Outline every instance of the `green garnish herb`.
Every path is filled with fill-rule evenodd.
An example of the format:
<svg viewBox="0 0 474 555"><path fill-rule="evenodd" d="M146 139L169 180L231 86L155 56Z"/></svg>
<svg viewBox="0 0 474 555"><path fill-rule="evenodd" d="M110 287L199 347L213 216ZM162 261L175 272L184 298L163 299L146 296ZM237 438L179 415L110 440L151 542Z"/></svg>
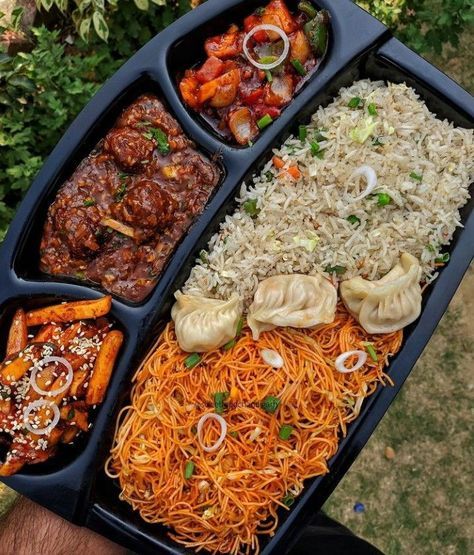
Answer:
<svg viewBox="0 0 474 555"><path fill-rule="evenodd" d="M377 196L377 204L380 206L385 206L389 204L390 204L391 200L392 200L390 196L386 193L378 193Z"/></svg>
<svg viewBox="0 0 474 555"><path fill-rule="evenodd" d="M271 182L273 179L273 173L270 171L268 171L265 173L265 177L267 182Z"/></svg>
<svg viewBox="0 0 474 555"><path fill-rule="evenodd" d="M354 224L360 225L361 221L356 215L350 215L346 218L351 224L356 225Z"/></svg>
<svg viewBox="0 0 474 555"><path fill-rule="evenodd" d="M262 64L270 64L274 62L278 59L276 56L268 55L270 56L264 56L259 59L259 62Z"/></svg>
<svg viewBox="0 0 474 555"><path fill-rule="evenodd" d="M322 149L317 141L312 141L310 144L312 157L313 156L323 160L324 156L324 150L320 150Z"/></svg>
<svg viewBox="0 0 474 555"><path fill-rule="evenodd" d="M126 193L127 189L127 180L129 176L128 174L124 173L120 173L119 176L121 182L120 186L115 190L114 197L117 202L120 202L124 197Z"/></svg>
<svg viewBox="0 0 474 555"><path fill-rule="evenodd" d="M362 99L359 97L353 97L350 101L349 100L348 107L352 109L357 109L362 103Z"/></svg>
<svg viewBox="0 0 474 555"><path fill-rule="evenodd" d="M244 321L243 317L241 317L238 322L236 330L236 336L239 336L241 333L244 325Z"/></svg>
<svg viewBox="0 0 474 555"><path fill-rule="evenodd" d="M379 139L381 138L377 137L372 140L372 145L375 146L384 146L384 143Z"/></svg>
<svg viewBox="0 0 474 555"><path fill-rule="evenodd" d="M207 264L208 262L207 253L205 250L201 250L199 254L199 258L203 264Z"/></svg>
<svg viewBox="0 0 474 555"><path fill-rule="evenodd" d="M435 258L435 263L444 263L442 264L449 262L450 258L450 254L448 253L442 253L439 257Z"/></svg>
<svg viewBox="0 0 474 555"><path fill-rule="evenodd" d="M233 439L234 437L234 439L238 437L238 432L236 431L230 431L229 434Z"/></svg>
<svg viewBox="0 0 474 555"><path fill-rule="evenodd" d="M333 273L337 275L341 275L345 273L347 269L345 266L337 265L333 266L327 266L324 270L328 273Z"/></svg>
<svg viewBox="0 0 474 555"><path fill-rule="evenodd" d="M368 342L364 342L363 344L372 360L375 362L379 361L378 360L378 357L375 349L372 343Z"/></svg>
<svg viewBox="0 0 474 555"><path fill-rule="evenodd" d="M158 150L161 154L165 155L170 152L170 147L168 137L165 132L158 128L150 128L149 131L143 134L145 138L149 139L153 139L156 141Z"/></svg>
<svg viewBox="0 0 474 555"><path fill-rule="evenodd" d="M298 5L298 10L304 13L311 19L312 19L317 16L317 11L311 3L306 1L300 1Z"/></svg>
<svg viewBox="0 0 474 555"><path fill-rule="evenodd" d="M233 348L236 344L236 342L235 338L231 340L222 346L224 350L229 350Z"/></svg>
<svg viewBox="0 0 474 555"><path fill-rule="evenodd" d="M319 129L321 130L316 130L314 137L315 141L319 142L327 140L327 137L322 133L328 130L324 129Z"/></svg>
<svg viewBox="0 0 474 555"><path fill-rule="evenodd" d="M259 7L254 11L255 15L259 16L259 17L264 15L265 13L265 8L263 7Z"/></svg>
<svg viewBox="0 0 474 555"><path fill-rule="evenodd" d="M91 198L88 198L83 201L83 205L86 207L94 206L96 203L95 199Z"/></svg>
<svg viewBox="0 0 474 555"><path fill-rule="evenodd" d="M72 420L73 419L75 415L75 411L74 408L71 408L68 413L67 415L67 419L70 420Z"/></svg>
<svg viewBox="0 0 474 555"><path fill-rule="evenodd" d="M257 216L260 212L260 210L257 206L257 199L249 199L243 203L243 207L245 212L250 216L253 218Z"/></svg>
<svg viewBox="0 0 474 555"><path fill-rule="evenodd" d="M307 72L303 65L300 61L296 59L292 59L291 62L292 65L296 71L300 76L304 76L308 73Z"/></svg>
<svg viewBox="0 0 474 555"><path fill-rule="evenodd" d="M273 76L270 70L265 70L265 75L268 82L271 83L273 82Z"/></svg>
<svg viewBox="0 0 474 555"><path fill-rule="evenodd" d="M217 392L213 394L215 412L218 414L222 414L224 412L225 408L225 399L227 398L228 394L227 392Z"/></svg>
<svg viewBox="0 0 474 555"><path fill-rule="evenodd" d="M369 115L373 116L377 116L378 114L376 106L374 103L370 103L367 108L368 110Z"/></svg>
<svg viewBox="0 0 474 555"><path fill-rule="evenodd" d="M298 135L301 142L303 142L306 140L307 136L307 130L306 126L302 125L300 125L298 129Z"/></svg>
<svg viewBox="0 0 474 555"><path fill-rule="evenodd" d="M436 248L433 245L429 244L428 244L426 248L431 252L433 253L436 252Z"/></svg>
<svg viewBox="0 0 474 555"><path fill-rule="evenodd" d="M290 425L284 424L280 427L279 434L279 438L283 440L288 440L291 435L293 431L293 427Z"/></svg>
<svg viewBox="0 0 474 555"><path fill-rule="evenodd" d="M257 126L258 126L260 130L262 130L271 124L273 121L272 117L268 114L265 114L261 119L257 121Z"/></svg>
<svg viewBox="0 0 474 555"><path fill-rule="evenodd" d="M280 399L277 398L272 396L268 396L262 401L261 405L262 409L266 412L271 414L275 413L277 409L280 404Z"/></svg>
<svg viewBox="0 0 474 555"><path fill-rule="evenodd" d="M287 494L282 500L282 502L285 506L290 507L294 504L295 498L295 497L289 494Z"/></svg>
<svg viewBox="0 0 474 555"><path fill-rule="evenodd" d="M190 479L192 476L194 472L195 465L194 465L193 461L188 460L186 463L184 471L184 478L186 479Z"/></svg>
<svg viewBox="0 0 474 555"><path fill-rule="evenodd" d="M411 172L409 177L417 181L421 182L423 180L423 176L418 174L415 172Z"/></svg>
<svg viewBox="0 0 474 555"><path fill-rule="evenodd" d="M201 359L201 357L198 353L194 353L190 355L184 360L184 362L185 366L189 369L193 368L200 363Z"/></svg>

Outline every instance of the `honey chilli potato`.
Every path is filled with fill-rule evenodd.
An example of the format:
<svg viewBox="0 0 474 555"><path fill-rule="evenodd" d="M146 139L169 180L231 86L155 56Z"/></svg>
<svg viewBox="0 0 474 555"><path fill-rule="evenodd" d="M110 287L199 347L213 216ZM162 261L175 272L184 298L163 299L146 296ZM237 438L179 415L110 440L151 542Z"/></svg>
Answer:
<svg viewBox="0 0 474 555"><path fill-rule="evenodd" d="M56 453L59 444L73 442L79 434L88 432L91 426L90 417L92 410L103 401L123 340L122 332L113 328L113 324L107 317L111 307L111 296L105 296L96 300L68 302L45 307L26 312L21 307L15 312L10 327L5 350L5 358L0 365L0 476L7 476L18 472L24 465L44 462Z"/></svg>

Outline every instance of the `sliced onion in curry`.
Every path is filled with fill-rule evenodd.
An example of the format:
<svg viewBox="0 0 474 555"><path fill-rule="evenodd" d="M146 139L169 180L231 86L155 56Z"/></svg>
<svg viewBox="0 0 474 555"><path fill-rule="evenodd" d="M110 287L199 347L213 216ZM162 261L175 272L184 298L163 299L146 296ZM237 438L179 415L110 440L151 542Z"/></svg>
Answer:
<svg viewBox="0 0 474 555"><path fill-rule="evenodd" d="M289 52L290 46L289 40L287 35L281 28L271 24L262 24L254 27L245 35L243 43L243 49L246 56L250 63L251 63L256 67L263 70L269 70L274 68L281 64L287 57ZM283 39L283 50L280 56L275 60L268 63L262 63L255 60L252 57L248 47L248 42L251 37L259 31L272 31L278 34Z"/></svg>

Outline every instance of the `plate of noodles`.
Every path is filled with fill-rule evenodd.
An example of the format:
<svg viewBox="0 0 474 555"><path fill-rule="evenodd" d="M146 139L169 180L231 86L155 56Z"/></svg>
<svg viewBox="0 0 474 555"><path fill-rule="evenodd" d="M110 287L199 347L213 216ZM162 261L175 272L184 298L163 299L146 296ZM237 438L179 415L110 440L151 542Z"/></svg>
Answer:
<svg viewBox="0 0 474 555"><path fill-rule="evenodd" d="M286 552L309 510L318 510L350 466L401 387L441 317L473 257L470 187L474 176L474 103L468 93L390 36L381 24L349 1L337 3L272 0L258 3L210 0L154 38L104 86L61 141L21 207L2 250L9 293L0 299L11 316L26 282L30 295L90 298L107 292L118 341L102 360L100 400L83 439L75 446L50 448L48 466L39 459L34 472L18 466L7 483L78 524L85 525L141 553L269 554ZM60 430L79 427L68 420L71 405L84 412L95 363L93 359L78 399L71 395L65 373ZM106 323L99 314L98 324L86 323L105 343ZM68 352L67 327L58 331L58 349ZM47 488L67 488L71 499L50 497ZM1 374L7 378L13 352L8 344ZM100 359L101 344L88 345ZM53 313L43 325L57 326Z"/></svg>

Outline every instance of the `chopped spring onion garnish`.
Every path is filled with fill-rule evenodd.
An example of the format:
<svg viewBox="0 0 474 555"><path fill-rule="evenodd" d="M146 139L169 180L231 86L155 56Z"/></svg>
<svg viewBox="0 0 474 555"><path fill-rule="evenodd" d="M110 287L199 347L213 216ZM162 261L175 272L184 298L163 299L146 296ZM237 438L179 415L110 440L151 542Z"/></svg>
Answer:
<svg viewBox="0 0 474 555"><path fill-rule="evenodd" d="M450 254L448 253L442 253L440 256L435 259L435 263L440 263L438 264L444 263L442 264L449 262L450 258Z"/></svg>
<svg viewBox="0 0 474 555"><path fill-rule="evenodd" d="M263 349L259 351L264 362L270 366L277 369L284 367L284 361L279 353L271 349Z"/></svg>
<svg viewBox="0 0 474 555"><path fill-rule="evenodd" d="M300 76L304 76L308 73L307 72L302 63L297 59L292 59L291 62L292 65L296 71Z"/></svg>
<svg viewBox="0 0 474 555"><path fill-rule="evenodd" d="M280 404L280 399L277 398L272 396L268 396L262 401L261 405L262 409L266 412L271 414L275 413L277 409Z"/></svg>
<svg viewBox="0 0 474 555"><path fill-rule="evenodd" d="M368 106L368 113L372 116L377 116L378 114L376 106L374 103L370 103Z"/></svg>
<svg viewBox="0 0 474 555"><path fill-rule="evenodd" d="M377 195L377 204L380 206L385 206L389 204L390 204L391 200L392 200L390 196L386 193L380 193L378 194Z"/></svg>
<svg viewBox="0 0 474 555"><path fill-rule="evenodd" d="M310 19L312 19L316 16L318 12L317 11L311 3L307 1L302 1L298 3L298 9L302 12L306 14Z"/></svg>
<svg viewBox="0 0 474 555"><path fill-rule="evenodd" d="M217 450L223 442L227 433L227 426L226 422L223 417L217 414L213 413L208 413L203 415L198 422L197 429L198 440L204 451L209 452L213 452ZM208 419L213 419L217 421L220 425L221 429L221 433L218 439L212 446L208 447L203 444L202 432L204 424Z"/></svg>
<svg viewBox="0 0 474 555"><path fill-rule="evenodd" d="M354 97L349 101L348 106L349 108L353 109L357 109L361 104L363 102L361 98L359 97Z"/></svg>
<svg viewBox="0 0 474 555"><path fill-rule="evenodd" d="M362 199L371 194L373 190L377 187L377 176L374 169L371 166L363 165L355 170L353 174L352 173L352 178L362 176L366 179L367 183L365 190L359 195L353 199L354 202Z"/></svg>
<svg viewBox="0 0 474 555"><path fill-rule="evenodd" d="M244 210L248 215L252 217L252 218L257 216L260 212L260 210L257 206L257 200L255 197L254 199L250 199L244 202L243 205Z"/></svg>
<svg viewBox="0 0 474 555"><path fill-rule="evenodd" d="M327 132L327 129L319 129L314 133L314 137L315 141L321 142L322 141L326 141L327 139L327 137L322 133Z"/></svg>
<svg viewBox="0 0 474 555"><path fill-rule="evenodd" d="M207 252L205 250L201 250L199 254L199 257L202 263L205 264L208 262Z"/></svg>
<svg viewBox="0 0 474 555"><path fill-rule="evenodd" d="M219 414L223 413L225 409L225 399L227 398L228 394L227 392L215 392L213 396L214 400L214 404L215 412Z"/></svg>
<svg viewBox="0 0 474 555"><path fill-rule="evenodd" d="M259 62L266 65L273 63L277 58L276 56L271 56L271 55L269 56L265 56L259 59Z"/></svg>
<svg viewBox="0 0 474 555"><path fill-rule="evenodd" d="M282 502L285 506L290 507L294 504L295 498L295 497L289 494L287 494L282 500Z"/></svg>
<svg viewBox="0 0 474 555"><path fill-rule="evenodd" d="M95 199L94 199L90 197L83 201L83 205L86 207L94 206L96 203Z"/></svg>
<svg viewBox="0 0 474 555"><path fill-rule="evenodd" d="M301 142L303 142L306 140L307 136L307 130L306 126L302 125L300 125L298 129L298 135Z"/></svg>
<svg viewBox="0 0 474 555"><path fill-rule="evenodd" d="M241 333L244 325L244 321L243 317L241 317L238 322L236 330L236 336L239 336Z"/></svg>
<svg viewBox="0 0 474 555"><path fill-rule="evenodd" d="M198 364L199 364L201 360L201 356L197 353L192 353L194 354L189 355L184 361L185 366L189 369L193 368Z"/></svg>
<svg viewBox="0 0 474 555"><path fill-rule="evenodd" d="M367 354L365 351L357 350L345 352L338 356L335 362L335 366L338 371L342 373L348 373L356 371L362 367L366 363L367 359ZM344 363L352 356L357 356L358 360L355 365L350 368L347 368Z"/></svg>
<svg viewBox="0 0 474 555"><path fill-rule="evenodd" d="M348 222L354 225L356 225L354 224L360 225L361 221L356 215L351 215L346 218Z"/></svg>
<svg viewBox="0 0 474 555"><path fill-rule="evenodd" d="M423 176L418 174L415 172L411 172L410 174L410 178L421 182L423 180Z"/></svg>
<svg viewBox="0 0 474 555"><path fill-rule="evenodd" d="M372 145L375 146L382 146L385 144L379 139L381 138L377 137L372 140Z"/></svg>
<svg viewBox="0 0 474 555"><path fill-rule="evenodd" d="M238 436L238 432L236 431L230 431L229 434L232 438L236 439Z"/></svg>
<svg viewBox="0 0 474 555"><path fill-rule="evenodd" d="M184 471L184 475L185 479L189 479L192 477L194 470L195 467L194 462L189 460L186 463Z"/></svg>
<svg viewBox="0 0 474 555"><path fill-rule="evenodd" d="M254 27L245 35L243 43L243 50L248 60L256 67L263 70L269 70L274 68L281 64L287 57L290 47L289 39L285 32L280 27L270 24L262 24ZM272 31L278 34L283 39L283 50L280 56L270 63L260 63L253 59L248 48L248 41L254 34L260 31Z"/></svg>
<svg viewBox="0 0 474 555"><path fill-rule="evenodd" d="M312 156L322 159L324 158L324 150L320 150L322 149L317 141L312 141L310 144L311 148L311 152Z"/></svg>
<svg viewBox="0 0 474 555"><path fill-rule="evenodd" d="M52 397L61 394L69 388L73 380L73 369L69 361L62 357L48 356L40 360L34 367L31 373L30 379L30 383L32 387L39 395ZM67 371L67 375L64 383L56 389L48 391L44 390L37 384L36 379L37 373L43 370L45 366L50 364L63 365Z"/></svg>
<svg viewBox="0 0 474 555"><path fill-rule="evenodd" d="M49 434L57 425L60 419L60 412L58 407L55 403L42 399L31 402L24 410L23 413L23 422L27 430L31 433L37 435L42 435ZM54 413L53 417L48 425L42 428L36 423L30 421L30 416L33 411L43 408L50 410Z"/></svg>
<svg viewBox="0 0 474 555"><path fill-rule="evenodd" d="M265 75L268 82L271 83L273 82L273 76L270 70L265 70Z"/></svg>
<svg viewBox="0 0 474 555"><path fill-rule="evenodd" d="M260 130L262 130L268 126L273 122L273 118L268 114L265 114L262 118L257 121L257 126L258 126Z"/></svg>
<svg viewBox="0 0 474 555"><path fill-rule="evenodd" d="M293 427L290 425L284 424L280 427L279 434L279 438L283 440L288 440L291 435L293 431Z"/></svg>
<svg viewBox="0 0 474 555"><path fill-rule="evenodd" d="M156 141L159 152L164 155L168 154L170 151L170 147L168 137L164 131L158 128L150 128L148 132L144 133L144 137L149 139L153 139Z"/></svg>
<svg viewBox="0 0 474 555"><path fill-rule="evenodd" d="M336 274L337 275L341 275L345 273L347 269L345 266L337 265L333 266L327 266L325 267L325 271L328 273Z"/></svg>
<svg viewBox="0 0 474 555"><path fill-rule="evenodd" d="M372 343L368 342L363 342L363 344L372 360L375 362L379 361L378 360L378 357L375 348Z"/></svg>

